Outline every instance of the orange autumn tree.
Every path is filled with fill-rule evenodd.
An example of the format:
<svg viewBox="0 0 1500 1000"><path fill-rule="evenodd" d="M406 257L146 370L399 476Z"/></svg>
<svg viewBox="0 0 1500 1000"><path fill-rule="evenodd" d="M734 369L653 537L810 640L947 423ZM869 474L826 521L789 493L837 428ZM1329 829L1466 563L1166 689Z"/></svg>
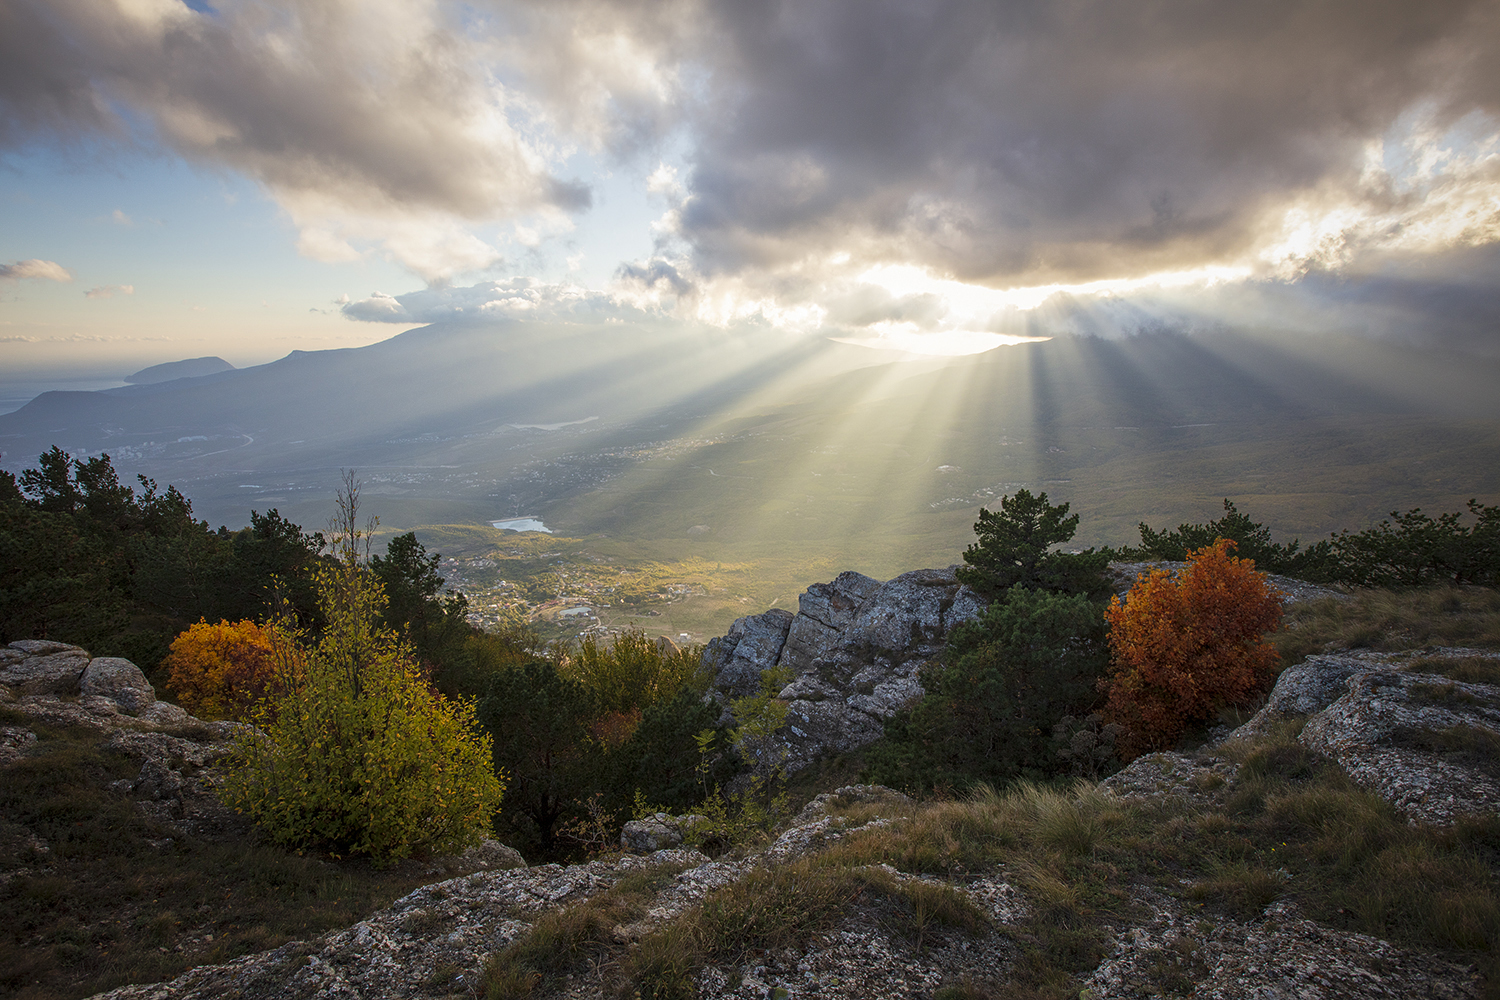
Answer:
<svg viewBox="0 0 1500 1000"><path fill-rule="evenodd" d="M1222 708L1248 704L1269 687L1278 655L1263 636L1278 626L1282 612L1280 593L1267 585L1265 574L1257 571L1253 560L1236 558L1234 541L1220 537L1213 545L1188 552L1186 567L1176 574L1162 568L1141 574L1123 602L1117 596L1106 611L1114 673L1105 683L1108 718L1126 729L1119 742L1121 756L1128 761L1141 754L1172 747L1190 725L1211 721Z"/></svg>
<svg viewBox="0 0 1500 1000"><path fill-rule="evenodd" d="M247 720L254 705L265 695L275 676L277 667L276 636L273 627L259 625L250 619L233 623L225 621L212 624L202 621L179 634L163 664L169 671L167 685L190 714L207 720L226 719Z"/></svg>

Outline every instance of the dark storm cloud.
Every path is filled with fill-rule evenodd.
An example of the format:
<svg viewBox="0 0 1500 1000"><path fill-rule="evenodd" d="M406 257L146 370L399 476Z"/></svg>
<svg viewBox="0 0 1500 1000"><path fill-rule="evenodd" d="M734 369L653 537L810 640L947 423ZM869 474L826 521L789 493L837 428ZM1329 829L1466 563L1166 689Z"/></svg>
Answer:
<svg viewBox="0 0 1500 1000"><path fill-rule="evenodd" d="M1381 137L1402 112L1422 104L1437 121L1498 106L1496 4L1369 2L1227 4L1205 0L1160 0L1146 3L847 0L748 4L725 1L713 6L699 52L712 66L679 230L708 272L771 267L837 247L861 259L918 262L965 279L989 281L1077 279L1186 266L1234 255L1253 241L1263 212L1319 185L1356 186L1367 141Z"/></svg>

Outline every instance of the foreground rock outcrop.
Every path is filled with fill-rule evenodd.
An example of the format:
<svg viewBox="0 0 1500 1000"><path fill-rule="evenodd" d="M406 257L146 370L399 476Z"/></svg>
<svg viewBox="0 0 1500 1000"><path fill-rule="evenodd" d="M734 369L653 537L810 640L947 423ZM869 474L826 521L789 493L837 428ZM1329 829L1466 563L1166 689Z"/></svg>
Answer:
<svg viewBox="0 0 1500 1000"><path fill-rule="evenodd" d="M985 601L957 580L955 566L909 572L884 583L855 572L844 572L828 584L815 584L800 596L797 614L777 608L735 620L726 635L709 641L702 662L715 678L714 691L721 703L757 692L764 670L780 667L791 674L778 696L788 702L788 726L774 741L789 774L816 761L868 745L883 734L883 720L923 694L920 669L939 655L952 628L983 613ZM1179 570L1185 563L1155 562L1111 564L1110 578L1117 593L1125 594L1141 572L1157 569ZM1275 575L1268 580L1290 601L1343 596L1339 591Z"/></svg>
<svg viewBox="0 0 1500 1000"><path fill-rule="evenodd" d="M1448 827L1465 817L1500 816L1500 685L1460 682L1427 670L1429 664L1468 658L1500 660L1500 656L1475 650L1426 650L1369 662L1369 669L1349 674L1344 694L1310 719L1298 738L1302 744L1337 761L1356 783L1390 802L1411 821Z"/></svg>
<svg viewBox="0 0 1500 1000"><path fill-rule="evenodd" d="M1466 648L1433 647L1396 653L1363 651L1311 656L1281 673L1263 708L1252 719L1198 754L1162 753L1146 755L1102 783L1104 788L1127 798L1169 794L1211 801L1235 778L1236 766L1214 753L1217 745L1259 738L1282 720L1305 717L1297 742L1335 761L1357 784L1387 800L1411 822L1449 827L1464 817L1500 817L1500 685L1456 681L1431 670L1468 660L1500 664L1500 653Z"/></svg>
<svg viewBox="0 0 1500 1000"><path fill-rule="evenodd" d="M182 725L188 720L187 713L178 706L157 701L154 690L142 671L131 661L116 657L92 657L80 647L49 640L20 640L0 649L0 704L13 703L20 699L52 699L77 698L78 707L99 725L112 716L126 715L154 725Z"/></svg>
<svg viewBox="0 0 1500 1000"><path fill-rule="evenodd" d="M863 746L881 737L883 720L921 694L920 669L940 652L951 628L982 613L984 601L956 579L955 567L909 572L884 583L855 572L844 572L828 584L815 584L800 596L796 615L777 608L735 621L726 636L712 640L704 651L704 665L715 675L714 690L725 700L758 691L763 670L781 667L791 676L778 695L788 702L788 725L780 736L787 772L794 772L818 760Z"/></svg>

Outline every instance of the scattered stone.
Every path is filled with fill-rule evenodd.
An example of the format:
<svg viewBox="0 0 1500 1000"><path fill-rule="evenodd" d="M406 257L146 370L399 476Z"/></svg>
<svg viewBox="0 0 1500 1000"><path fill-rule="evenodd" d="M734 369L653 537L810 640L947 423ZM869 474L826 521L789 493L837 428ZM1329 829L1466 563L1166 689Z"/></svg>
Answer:
<svg viewBox="0 0 1500 1000"><path fill-rule="evenodd" d="M28 750L37 743L36 733L21 726L0 726L0 767L13 763L25 756Z"/></svg>

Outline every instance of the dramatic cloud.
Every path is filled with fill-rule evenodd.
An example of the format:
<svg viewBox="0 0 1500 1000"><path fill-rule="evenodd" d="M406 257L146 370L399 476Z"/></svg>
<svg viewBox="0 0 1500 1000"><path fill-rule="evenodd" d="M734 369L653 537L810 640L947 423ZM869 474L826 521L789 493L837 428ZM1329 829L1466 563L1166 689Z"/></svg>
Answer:
<svg viewBox="0 0 1500 1000"><path fill-rule="evenodd" d="M617 165L649 173L640 196L659 199L654 252L621 265L611 289L582 296L591 303L720 323L760 323L865 342L900 343L931 335L968 348L1046 334L1057 324L1148 325L1156 308L1186 323L1213 303L1286 303L1293 284L1330 303L1347 299L1336 276L1350 274L1395 316L1430 283L1398 281L1415 263L1500 242L1500 6L1489 0L1339 0L1228 5L1201 0L1050 0L766 0L225 0L204 14L176 0L14 0L0 7L0 143L87 136L160 144L189 159L255 177L296 224L301 253L331 263L378 253L399 262L433 286L425 292L346 303L350 318L411 323L460 312L583 307L534 283L491 282L450 290L454 277L529 265L595 203L597 180ZM501 255L501 231L519 247L519 262Z"/></svg>
<svg viewBox="0 0 1500 1000"><path fill-rule="evenodd" d="M0 10L0 138L13 145L38 136L104 134L126 139L143 120L155 139L190 159L243 172L263 183L301 229L301 250L322 260L348 259L374 247L431 280L491 265L499 256L464 226L534 212L580 212L591 203L587 185L552 173L570 138L548 125L548 107L502 82L497 30L466 8L421 0L230 0L203 14L175 0L16 0Z"/></svg>
<svg viewBox="0 0 1500 1000"><path fill-rule="evenodd" d="M483 282L473 286L435 288L394 296L378 292L365 299L340 303L343 315L355 320L409 324L461 319L522 319L547 322L607 323L660 317L636 308L619 296L564 284L549 284L524 278Z"/></svg>
<svg viewBox="0 0 1500 1000"><path fill-rule="evenodd" d="M71 282L74 276L65 268L55 262L33 258L16 262L12 264L0 264L0 281L36 278L60 282Z"/></svg>
<svg viewBox="0 0 1500 1000"><path fill-rule="evenodd" d="M1274 3L1235 7L1184 0L1132 5L939 0L925 4L836 0L818 5L720 3L712 21L720 47L699 127L700 142L677 225L707 272L775 271L842 251L859 261L914 263L966 280L999 285L1140 275L1234 260L1275 241L1291 210L1324 227L1366 216L1450 215L1439 192L1401 190L1401 164L1369 164L1370 147L1390 140L1419 158L1437 148L1447 127L1466 114L1500 111L1500 74L1493 59L1500 11L1488 3ZM1477 124L1489 154L1470 166L1470 184L1489 194L1488 238L1496 231L1495 118Z"/></svg>

